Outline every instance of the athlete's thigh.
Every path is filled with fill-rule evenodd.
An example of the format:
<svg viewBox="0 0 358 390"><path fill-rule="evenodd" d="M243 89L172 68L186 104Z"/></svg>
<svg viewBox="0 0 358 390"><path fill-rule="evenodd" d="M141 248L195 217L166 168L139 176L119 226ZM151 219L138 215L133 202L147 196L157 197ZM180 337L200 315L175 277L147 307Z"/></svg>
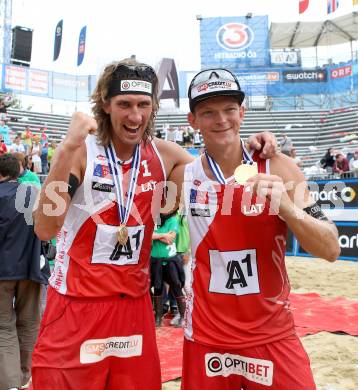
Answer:
<svg viewBox="0 0 358 390"><path fill-rule="evenodd" d="M226 375L223 363L225 360L225 351L218 348L204 346L184 339L183 358L182 384L181 389L186 390L240 390L242 383L242 377L238 375Z"/></svg>

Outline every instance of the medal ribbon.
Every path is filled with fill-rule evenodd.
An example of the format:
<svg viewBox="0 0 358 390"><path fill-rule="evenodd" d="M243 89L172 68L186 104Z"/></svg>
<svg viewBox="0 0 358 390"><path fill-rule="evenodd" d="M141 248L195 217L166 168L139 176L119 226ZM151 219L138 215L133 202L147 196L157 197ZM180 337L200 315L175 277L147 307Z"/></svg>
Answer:
<svg viewBox="0 0 358 390"><path fill-rule="evenodd" d="M105 150L106 155L109 162L109 168L112 175L115 187L116 192L119 215L121 223L125 225L127 223L130 213L134 198L137 180L139 175L140 159L141 161L140 145L137 144L132 157L131 168L130 182L129 182L127 199L126 200L126 204L124 204L123 181L122 166L120 169L117 165L117 160L114 147L111 142Z"/></svg>
<svg viewBox="0 0 358 390"><path fill-rule="evenodd" d="M215 161L208 153L206 149L205 151L205 155L207 159L208 164L216 180L221 184L225 185L228 183L227 182L222 172L220 167ZM254 162L250 154L245 147L243 141L241 140L242 149L243 157L243 164L247 164L252 165Z"/></svg>

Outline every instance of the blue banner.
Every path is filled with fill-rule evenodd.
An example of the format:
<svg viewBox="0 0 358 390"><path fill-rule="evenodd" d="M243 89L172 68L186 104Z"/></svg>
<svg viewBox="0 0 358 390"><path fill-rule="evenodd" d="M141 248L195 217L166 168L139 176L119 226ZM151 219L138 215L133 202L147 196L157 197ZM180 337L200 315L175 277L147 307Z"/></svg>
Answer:
<svg viewBox="0 0 358 390"><path fill-rule="evenodd" d="M268 16L256 16L254 17L229 17L205 18L201 20L201 64L202 68L217 67L222 67L234 69L248 67L269 66L269 53L268 20Z"/></svg>
<svg viewBox="0 0 358 390"><path fill-rule="evenodd" d="M79 66L82 64L84 57L85 53L86 35L86 26L83 26L81 30L79 35L78 50L77 62L77 66Z"/></svg>
<svg viewBox="0 0 358 390"><path fill-rule="evenodd" d="M299 67L265 67L253 69L246 69L236 68L232 69L239 79L240 85L244 92L249 96L291 97L306 95L327 95L356 90L358 89L358 61L342 63L321 68L313 68L307 69ZM180 97L183 98L187 97L187 90L192 77L194 76L194 72L179 72L180 90ZM220 66L227 67L226 64L219 65L215 63L215 67Z"/></svg>

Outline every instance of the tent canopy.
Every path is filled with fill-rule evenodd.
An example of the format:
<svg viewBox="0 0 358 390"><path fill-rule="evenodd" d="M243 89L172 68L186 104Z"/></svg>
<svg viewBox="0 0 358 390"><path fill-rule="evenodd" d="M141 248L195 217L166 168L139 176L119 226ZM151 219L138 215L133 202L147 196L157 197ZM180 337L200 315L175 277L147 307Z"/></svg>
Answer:
<svg viewBox="0 0 358 390"><path fill-rule="evenodd" d="M270 29L271 49L296 48L300 48L322 46L327 46L350 42L358 39L358 12L351 13L334 19L316 22L301 22L299 21L291 23L271 23Z"/></svg>

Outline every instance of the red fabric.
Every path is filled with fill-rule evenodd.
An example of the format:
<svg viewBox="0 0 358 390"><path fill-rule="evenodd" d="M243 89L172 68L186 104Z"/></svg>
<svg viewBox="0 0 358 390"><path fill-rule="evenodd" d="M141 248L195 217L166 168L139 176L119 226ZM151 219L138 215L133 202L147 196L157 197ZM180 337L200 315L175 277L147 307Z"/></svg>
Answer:
<svg viewBox="0 0 358 390"><path fill-rule="evenodd" d="M170 319L164 319L163 326L159 328L156 328L156 335L159 354L162 374L162 383L181 377L182 369L182 365L183 333L183 329L169 325Z"/></svg>
<svg viewBox="0 0 358 390"><path fill-rule="evenodd" d="M354 336L358 336L358 302L351 301L343 297L333 298L323 298L318 294L314 293L300 294L295 294L291 293L290 297L291 305L291 309L293 312L296 329L299 336L317 333L321 331L334 332L343 332Z"/></svg>

